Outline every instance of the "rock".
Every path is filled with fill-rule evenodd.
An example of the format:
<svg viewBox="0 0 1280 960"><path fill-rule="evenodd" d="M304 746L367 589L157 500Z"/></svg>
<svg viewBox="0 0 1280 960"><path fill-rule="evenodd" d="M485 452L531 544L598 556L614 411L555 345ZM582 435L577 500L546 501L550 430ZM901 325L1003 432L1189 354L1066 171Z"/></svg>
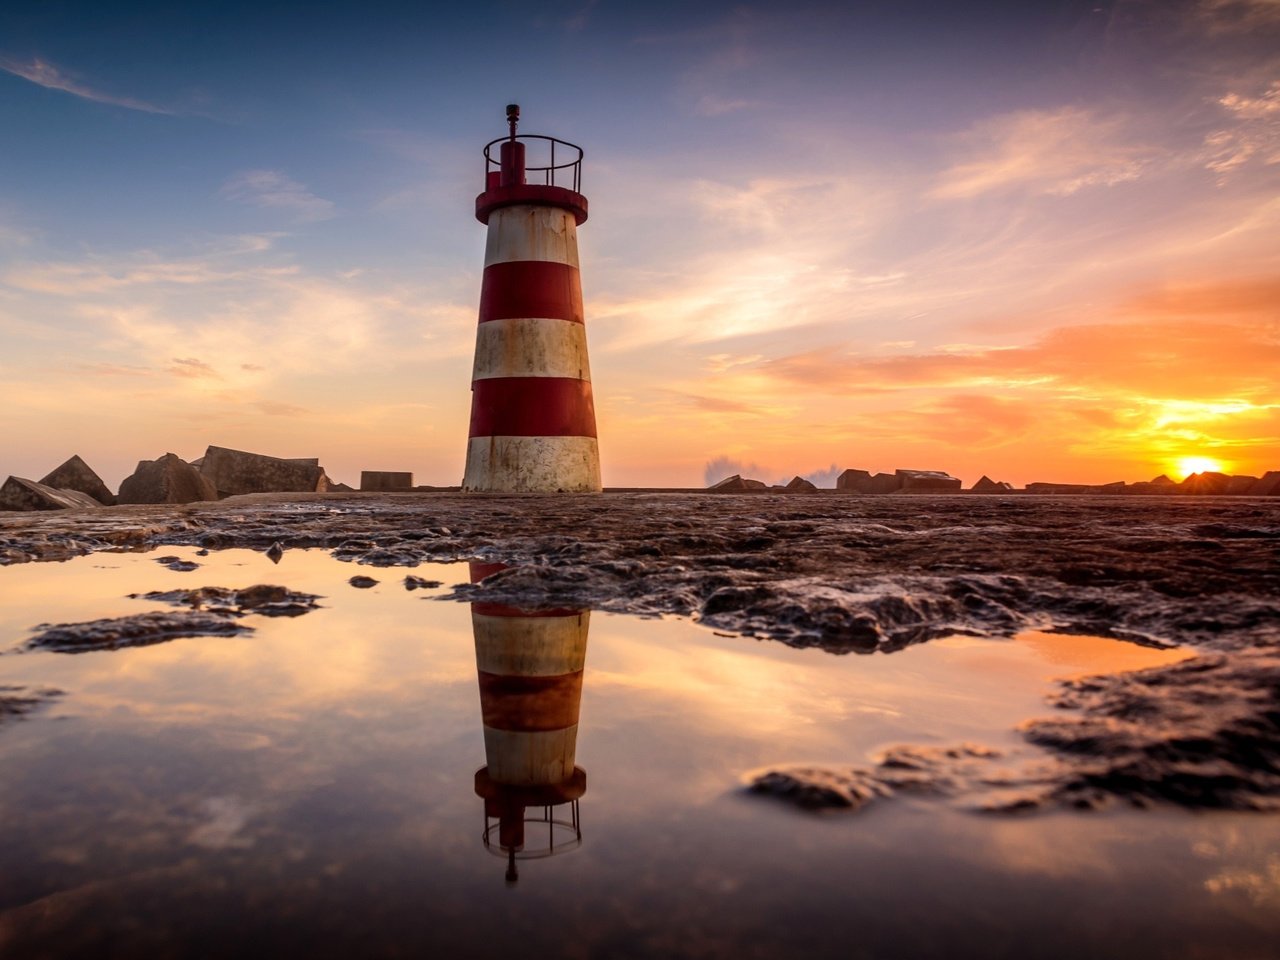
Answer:
<svg viewBox="0 0 1280 960"><path fill-rule="evenodd" d="M960 480L942 471L912 470L900 470L895 470L895 475L900 479L900 489L907 492L960 490L962 485Z"/></svg>
<svg viewBox="0 0 1280 960"><path fill-rule="evenodd" d="M266 556L274 563L278 564L284 553L284 547L279 541L275 541L265 552Z"/></svg>
<svg viewBox="0 0 1280 960"><path fill-rule="evenodd" d="M403 581L404 586L407 591L412 591L418 589L434 589L442 586L442 582L437 580L432 580L412 575L406 575Z"/></svg>
<svg viewBox="0 0 1280 960"><path fill-rule="evenodd" d="M285 459L219 447L211 445L207 448L200 471L213 485L220 497L251 493L276 492L315 492L327 489L328 481L316 458Z"/></svg>
<svg viewBox="0 0 1280 960"><path fill-rule="evenodd" d="M1014 487L1009 483L992 481L988 476L983 475L974 485L970 490L974 493L988 494L995 493L1006 493L1012 491Z"/></svg>
<svg viewBox="0 0 1280 960"><path fill-rule="evenodd" d="M1257 477L1242 475L1234 475L1230 477L1224 492L1228 495L1247 495L1259 481Z"/></svg>
<svg viewBox="0 0 1280 960"><path fill-rule="evenodd" d="M847 469L838 476L835 489L856 492L866 492L861 488L871 481L871 475L869 471L857 469Z"/></svg>
<svg viewBox="0 0 1280 960"><path fill-rule="evenodd" d="M1194 473L1185 478L1180 486L1181 492L1193 495L1218 495L1226 493L1231 480L1229 476L1219 472L1206 471L1199 473Z"/></svg>
<svg viewBox="0 0 1280 960"><path fill-rule="evenodd" d="M356 489L345 483L336 483L329 480L327 492L355 492Z"/></svg>
<svg viewBox="0 0 1280 960"><path fill-rule="evenodd" d="M151 645L182 637L211 636L230 636L252 631L252 627L242 626L227 616L195 611L155 612L77 623L51 625L45 624L35 628L39 632L28 641L27 648L70 653Z"/></svg>
<svg viewBox="0 0 1280 960"><path fill-rule="evenodd" d="M1153 486L1172 487L1176 486L1176 483L1169 478L1165 473L1154 478L1150 482Z"/></svg>
<svg viewBox="0 0 1280 960"><path fill-rule="evenodd" d="M770 770L750 778L746 788L752 792L768 794L790 801L808 810L836 809L858 810L877 797L889 796L892 791L870 774L856 769L838 770L810 767L791 767L783 769Z"/></svg>
<svg viewBox="0 0 1280 960"><path fill-rule="evenodd" d="M709 492L730 493L736 493L768 489L768 485L758 480L745 479L738 475L733 475L714 484L707 488Z"/></svg>
<svg viewBox="0 0 1280 960"><path fill-rule="evenodd" d="M816 492L818 487L810 481L800 476L795 476L791 481L787 483L783 489L791 493L803 493Z"/></svg>
<svg viewBox="0 0 1280 960"><path fill-rule="evenodd" d="M348 582L352 586L361 589L367 589L377 585L380 582L374 578L364 575L357 575L350 578Z"/></svg>
<svg viewBox="0 0 1280 960"><path fill-rule="evenodd" d="M219 587L204 587L187 590L154 591L141 595L129 595L134 599L143 599L163 602L239 617L250 613L265 616L297 616L320 607L316 602L321 596L294 591L279 585L260 584L236 590Z"/></svg>
<svg viewBox="0 0 1280 960"><path fill-rule="evenodd" d="M407 491L413 489L413 474L409 472L375 471L362 471L359 490L369 492Z"/></svg>
<svg viewBox="0 0 1280 960"><path fill-rule="evenodd" d="M1268 471L1252 486L1248 492L1250 496L1273 496L1280 495L1280 471Z"/></svg>
<svg viewBox="0 0 1280 960"><path fill-rule="evenodd" d="M75 490L61 490L24 478L9 476L0 489L0 510L19 511L54 510L80 508L99 508L101 504L88 495Z"/></svg>
<svg viewBox="0 0 1280 960"><path fill-rule="evenodd" d="M194 467L170 452L153 461L140 461L134 473L122 482L118 499L121 504L187 503L218 500L216 488Z"/></svg>
<svg viewBox="0 0 1280 960"><path fill-rule="evenodd" d="M843 472L837 480L837 490L868 494L890 493L899 490L902 485L902 478L895 474L889 474L879 473L873 476L868 471L851 469Z"/></svg>
<svg viewBox="0 0 1280 960"><path fill-rule="evenodd" d="M74 490L87 495L102 505L115 505L116 498L97 475L78 455L74 455L38 482L55 489Z"/></svg>

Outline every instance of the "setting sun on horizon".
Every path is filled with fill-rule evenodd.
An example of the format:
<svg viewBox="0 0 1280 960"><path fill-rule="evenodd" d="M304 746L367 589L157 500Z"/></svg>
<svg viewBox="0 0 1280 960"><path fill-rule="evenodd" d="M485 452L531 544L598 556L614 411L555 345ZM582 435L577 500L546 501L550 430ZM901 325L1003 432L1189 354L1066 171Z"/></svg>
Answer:
<svg viewBox="0 0 1280 960"><path fill-rule="evenodd" d="M1202 456L1189 456L1181 458L1177 461L1174 479L1182 480L1191 475L1208 472L1217 473L1226 472L1224 463L1218 459Z"/></svg>

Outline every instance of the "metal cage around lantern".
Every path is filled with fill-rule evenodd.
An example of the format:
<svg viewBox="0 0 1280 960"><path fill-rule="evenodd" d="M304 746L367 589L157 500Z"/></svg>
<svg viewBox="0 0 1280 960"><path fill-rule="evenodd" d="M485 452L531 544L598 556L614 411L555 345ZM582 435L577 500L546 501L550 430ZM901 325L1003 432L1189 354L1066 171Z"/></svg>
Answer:
<svg viewBox="0 0 1280 960"><path fill-rule="evenodd" d="M581 194L581 170L584 151L578 146L551 136L526 134L518 134L514 138L509 136L498 138L485 145L484 154L486 163L485 178L486 190L491 183L491 174L500 173L502 168L501 160L494 156L494 148L508 142L530 143L538 140L537 146L549 146L547 163L540 165L525 165L526 182L548 186L558 186ZM559 147L560 162L557 162L557 147Z"/></svg>
<svg viewBox="0 0 1280 960"><path fill-rule="evenodd" d="M554 816L555 805L544 805L540 816L526 816L522 822L529 828L526 832L526 843L522 849L513 851L497 842L497 831L500 825L499 818L486 815L482 839L485 849L493 855L504 859L529 860L541 859L572 851L582 845L582 836L579 800L575 799L566 804L570 807L570 819ZM545 838L545 845L528 841L538 837Z"/></svg>

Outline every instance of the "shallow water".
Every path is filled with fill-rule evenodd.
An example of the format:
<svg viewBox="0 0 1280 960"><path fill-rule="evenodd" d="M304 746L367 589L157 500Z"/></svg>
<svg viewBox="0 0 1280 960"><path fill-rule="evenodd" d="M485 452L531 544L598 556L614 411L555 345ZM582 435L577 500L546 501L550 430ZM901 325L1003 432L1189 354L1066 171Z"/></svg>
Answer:
<svg viewBox="0 0 1280 960"><path fill-rule="evenodd" d="M517 950L537 956L1018 956L1271 957L1280 932L1280 823L1266 816L1162 810L1015 817L972 814L937 800L895 800L852 814L811 815L740 790L743 775L773 763L859 764L889 745L975 742L1034 755L1015 727L1045 712L1051 678L1164 664L1188 654L1098 639L1027 633L1016 640L942 639L883 656L841 656L715 633L689 622L592 615L579 625L587 646L578 702L542 708L532 687L491 682L482 706L476 642L486 629L546 631L548 620L432 599L469 575L467 565L424 565L407 571L444 587L406 591L402 571L340 564L322 551L288 551L278 566L258 552L175 549L0 568L0 685L64 691L24 719L0 718L0 956L395 956L439 952L472 957ZM558 856L520 861L513 884L494 829L485 848L485 802L477 795L476 770L501 768L513 744L483 727L507 712L564 716L578 706L576 738L561 760L584 771L580 847L561 829ZM244 617L255 633L74 654L21 649L36 626L173 608L126 594L205 586L240 588L265 582L322 595L321 608L294 618ZM201 564L192 572L172 571L154 561L169 554ZM381 581L367 590L347 583L359 573ZM544 839L530 828L525 853Z"/></svg>

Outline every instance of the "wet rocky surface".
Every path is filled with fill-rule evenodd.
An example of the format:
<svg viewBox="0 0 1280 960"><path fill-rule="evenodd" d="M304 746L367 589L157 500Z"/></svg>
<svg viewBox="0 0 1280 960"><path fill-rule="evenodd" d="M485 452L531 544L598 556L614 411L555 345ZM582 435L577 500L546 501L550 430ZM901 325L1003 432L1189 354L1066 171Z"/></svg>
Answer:
<svg viewBox="0 0 1280 960"><path fill-rule="evenodd" d="M202 611L177 611L173 612L154 612L75 623L38 625L23 649L42 650L59 653L77 653L154 645L183 637L230 636L254 631L252 627L241 624L228 614Z"/></svg>
<svg viewBox="0 0 1280 960"><path fill-rule="evenodd" d="M56 560L101 550L141 550L163 545L257 549L328 548L339 560L385 568L470 559L514 564L479 583L454 586L442 599L497 602L526 607L586 608L639 615L685 614L717 629L843 654L888 653L955 633L1006 637L1026 628L1112 637L1140 643L1189 645L1201 656L1174 666L1068 682L1055 693L1056 716L1027 723L1028 758L998 757L984 747L899 748L865 768L818 771L779 767L761 789L810 805L823 796L844 796L846 808L906 792L943 794L985 809L1028 809L1050 804L1091 807L1113 800L1269 810L1280 793L1276 747L1280 629L1280 500L1273 498L976 497L811 495L743 496L656 493L579 497L420 495L251 496L178 507L113 507L84 514L0 516L0 563Z"/></svg>
<svg viewBox="0 0 1280 960"><path fill-rule="evenodd" d="M143 594L134 594L130 597L167 603L236 616L252 613L265 616L298 616L318 608L320 596L291 590L284 586L260 584L236 590L222 587L208 586L187 590L153 591Z"/></svg>

